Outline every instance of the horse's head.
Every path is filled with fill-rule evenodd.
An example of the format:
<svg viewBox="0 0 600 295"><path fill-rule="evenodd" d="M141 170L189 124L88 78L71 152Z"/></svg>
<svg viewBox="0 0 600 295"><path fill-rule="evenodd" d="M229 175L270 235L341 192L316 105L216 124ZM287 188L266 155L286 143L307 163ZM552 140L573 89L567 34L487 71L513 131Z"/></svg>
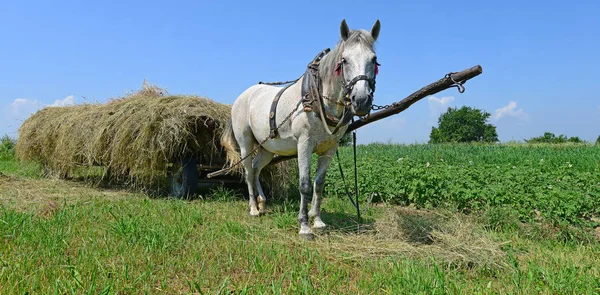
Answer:
<svg viewBox="0 0 600 295"><path fill-rule="evenodd" d="M340 27L340 32L343 43L337 64L334 70L334 74L341 77L343 86L342 93L345 100L351 102L352 110L356 115L362 116L368 114L371 109L373 100L373 96L375 89L375 79L378 72L378 66L377 57L374 50L373 43L377 40L380 30L380 23L378 19L369 32L362 30L350 30L344 19Z"/></svg>

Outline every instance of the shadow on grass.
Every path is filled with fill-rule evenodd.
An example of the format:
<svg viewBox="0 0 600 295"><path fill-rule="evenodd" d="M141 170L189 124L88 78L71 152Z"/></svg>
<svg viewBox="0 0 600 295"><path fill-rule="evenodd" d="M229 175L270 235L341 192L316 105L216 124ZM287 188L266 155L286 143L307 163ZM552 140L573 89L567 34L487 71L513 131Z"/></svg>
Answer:
<svg viewBox="0 0 600 295"><path fill-rule="evenodd" d="M328 231L332 233L349 234L364 234L373 230L375 221L374 217L368 216L361 216L359 221L356 211L347 211L341 208L336 208L336 210L326 209L321 209L321 217L324 223L328 224ZM353 206L352 209L356 209Z"/></svg>

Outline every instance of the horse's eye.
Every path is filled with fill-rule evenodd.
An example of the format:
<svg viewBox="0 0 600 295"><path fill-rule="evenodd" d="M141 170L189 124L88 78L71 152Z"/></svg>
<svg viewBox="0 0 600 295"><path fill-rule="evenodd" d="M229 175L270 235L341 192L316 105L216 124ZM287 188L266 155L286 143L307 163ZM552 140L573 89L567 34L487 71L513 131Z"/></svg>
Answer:
<svg viewBox="0 0 600 295"><path fill-rule="evenodd" d="M380 66L380 65L377 60L377 57L373 57L373 58L372 62L377 65Z"/></svg>

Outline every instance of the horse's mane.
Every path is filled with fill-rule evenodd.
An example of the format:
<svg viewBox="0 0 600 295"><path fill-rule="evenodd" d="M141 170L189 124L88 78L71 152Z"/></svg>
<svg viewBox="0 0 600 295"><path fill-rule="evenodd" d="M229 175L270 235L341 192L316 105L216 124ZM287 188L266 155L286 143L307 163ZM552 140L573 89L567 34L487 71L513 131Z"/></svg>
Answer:
<svg viewBox="0 0 600 295"><path fill-rule="evenodd" d="M321 61L319 68L320 77L324 86L330 89L334 89L338 77L332 74L337 64L342 59L341 55L345 47L357 45L366 47L373 50L375 40L367 30L351 30L346 41L340 39L336 46Z"/></svg>

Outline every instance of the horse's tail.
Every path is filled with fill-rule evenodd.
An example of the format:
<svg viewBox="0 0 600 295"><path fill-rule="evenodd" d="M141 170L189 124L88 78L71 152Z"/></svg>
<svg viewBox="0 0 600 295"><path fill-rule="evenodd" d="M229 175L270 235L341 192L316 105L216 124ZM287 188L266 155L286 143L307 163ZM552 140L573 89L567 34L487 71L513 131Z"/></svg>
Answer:
<svg viewBox="0 0 600 295"><path fill-rule="evenodd" d="M235 138L233 131L232 123L232 119L230 118L227 123L223 131L220 142L221 142L221 146L225 149L226 153L226 165L234 165L241 160L241 156L239 151L239 147Z"/></svg>

